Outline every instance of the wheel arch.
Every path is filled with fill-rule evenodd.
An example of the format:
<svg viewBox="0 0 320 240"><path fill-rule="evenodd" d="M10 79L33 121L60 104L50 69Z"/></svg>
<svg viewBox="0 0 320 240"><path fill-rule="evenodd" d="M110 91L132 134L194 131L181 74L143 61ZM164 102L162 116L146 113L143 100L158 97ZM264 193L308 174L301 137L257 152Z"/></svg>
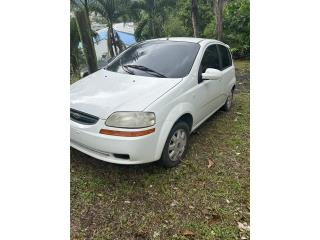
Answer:
<svg viewBox="0 0 320 240"><path fill-rule="evenodd" d="M185 122L187 123L189 127L189 131L193 130L192 129L193 123L193 118L192 114L188 112L189 113L186 113L179 117L173 125L173 126L177 123L181 121Z"/></svg>
<svg viewBox="0 0 320 240"><path fill-rule="evenodd" d="M181 103L173 108L169 113L166 118L163 122L160 132L156 149L155 158L156 159L160 159L162 152L168 136L172 128L177 122L181 121L185 121L188 125L191 132L194 121L193 112L193 106L189 103Z"/></svg>

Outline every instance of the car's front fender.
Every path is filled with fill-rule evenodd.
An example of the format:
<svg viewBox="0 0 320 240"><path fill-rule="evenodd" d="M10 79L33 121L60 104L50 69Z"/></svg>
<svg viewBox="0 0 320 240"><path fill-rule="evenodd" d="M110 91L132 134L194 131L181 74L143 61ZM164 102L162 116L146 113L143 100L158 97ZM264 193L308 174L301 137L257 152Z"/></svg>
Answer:
<svg viewBox="0 0 320 240"><path fill-rule="evenodd" d="M163 149L169 134L172 128L179 118L185 114L191 114L192 117L195 111L193 105L189 103L185 102L177 105L173 108L170 111L167 116L164 120L160 129L160 132L159 137L157 143L156 151L155 155L155 159L160 159Z"/></svg>

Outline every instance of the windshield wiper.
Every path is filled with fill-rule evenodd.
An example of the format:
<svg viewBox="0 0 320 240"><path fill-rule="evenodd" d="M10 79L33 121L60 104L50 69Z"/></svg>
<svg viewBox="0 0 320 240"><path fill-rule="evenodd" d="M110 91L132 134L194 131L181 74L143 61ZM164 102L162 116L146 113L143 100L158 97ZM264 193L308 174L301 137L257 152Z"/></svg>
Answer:
<svg viewBox="0 0 320 240"><path fill-rule="evenodd" d="M135 75L133 71L129 70L127 65L123 65L121 59L120 60L120 64L123 70L128 73L132 75Z"/></svg>
<svg viewBox="0 0 320 240"><path fill-rule="evenodd" d="M127 65L123 65L123 67L127 68L131 68L136 69L150 73L152 75L157 76L163 78L167 78L166 76L156 71L145 66L139 65L133 65L129 64Z"/></svg>

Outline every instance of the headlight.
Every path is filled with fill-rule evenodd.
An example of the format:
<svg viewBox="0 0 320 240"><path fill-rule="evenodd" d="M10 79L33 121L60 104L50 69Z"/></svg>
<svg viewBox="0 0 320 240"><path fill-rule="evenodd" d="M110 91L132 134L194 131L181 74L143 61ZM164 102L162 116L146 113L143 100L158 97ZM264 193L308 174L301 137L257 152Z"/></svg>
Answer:
<svg viewBox="0 0 320 240"><path fill-rule="evenodd" d="M155 115L153 112L116 112L109 116L105 123L106 126L124 128L143 128L147 127L152 126L154 125L156 120Z"/></svg>

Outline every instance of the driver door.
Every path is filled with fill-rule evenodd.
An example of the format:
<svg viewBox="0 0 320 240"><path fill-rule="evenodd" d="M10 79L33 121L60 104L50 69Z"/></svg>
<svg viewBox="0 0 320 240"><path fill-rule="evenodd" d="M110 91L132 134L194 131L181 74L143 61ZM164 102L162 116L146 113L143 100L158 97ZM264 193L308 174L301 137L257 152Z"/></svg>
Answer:
<svg viewBox="0 0 320 240"><path fill-rule="evenodd" d="M198 92L197 97L200 103L201 115L199 121L201 121L220 107L224 100L222 92L222 81L223 77L217 80L203 80L201 74L205 72L207 68L212 68L220 70L220 63L217 45L213 44L208 46L203 56L201 63L199 67L198 80Z"/></svg>

